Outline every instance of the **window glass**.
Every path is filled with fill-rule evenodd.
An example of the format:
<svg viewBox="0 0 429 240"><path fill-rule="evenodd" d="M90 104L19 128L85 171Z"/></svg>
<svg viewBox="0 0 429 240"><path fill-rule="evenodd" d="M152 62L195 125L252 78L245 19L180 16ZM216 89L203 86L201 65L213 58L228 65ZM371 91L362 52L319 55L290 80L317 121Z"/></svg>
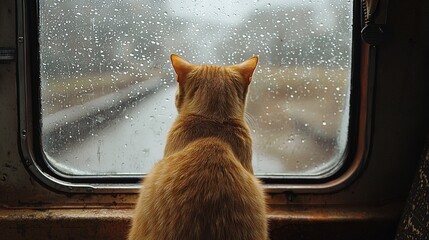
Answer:
<svg viewBox="0 0 429 240"><path fill-rule="evenodd" d="M321 177L331 173L341 166L347 145L351 73L352 1L316 0L265 1L203 0L40 0L39 5L40 20L39 24L41 99L41 141L44 155L51 166L63 174L74 175L122 175L147 173L162 156L168 130L177 114L174 103L175 79L169 60L170 53L178 53L194 63L219 64L231 64L240 62L254 55L259 55L260 61L254 76L248 99L247 117L254 141L253 161L255 173L260 176L299 177Z"/></svg>

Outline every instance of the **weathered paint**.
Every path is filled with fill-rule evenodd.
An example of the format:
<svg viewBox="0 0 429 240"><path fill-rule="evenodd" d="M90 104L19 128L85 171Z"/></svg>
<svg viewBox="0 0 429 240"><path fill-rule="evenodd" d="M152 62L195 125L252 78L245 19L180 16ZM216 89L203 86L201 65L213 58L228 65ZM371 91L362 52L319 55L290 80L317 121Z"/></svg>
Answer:
<svg viewBox="0 0 429 240"><path fill-rule="evenodd" d="M346 235L348 240L375 239L392 239L396 225L397 214L402 207L399 203L385 206L358 208L353 208L341 206L314 206L310 207L294 206L273 207L269 212L270 232L270 240L284 239L288 236L294 236L293 239L322 239L343 239ZM125 239L131 221L133 210L129 209L101 208L99 209L55 209L43 210L21 209L6 209L0 210L1 239Z"/></svg>

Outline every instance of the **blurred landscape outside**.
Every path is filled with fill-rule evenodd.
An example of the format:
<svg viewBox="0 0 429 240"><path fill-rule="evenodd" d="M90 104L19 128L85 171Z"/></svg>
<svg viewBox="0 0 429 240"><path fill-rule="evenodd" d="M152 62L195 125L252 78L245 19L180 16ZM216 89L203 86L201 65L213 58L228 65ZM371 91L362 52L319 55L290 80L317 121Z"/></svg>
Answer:
<svg viewBox="0 0 429 240"><path fill-rule="evenodd" d="M346 154L349 120L349 109L351 82L352 2L328 0L255 1L205 0L198 1L184 0L121 0L39 0L39 26L42 123L42 147L46 158L53 167L64 174L75 175L131 175L147 173L155 163L161 159L168 131L177 114L174 104L175 78L169 59L170 53L177 53L196 64L236 64L256 54L260 59L251 84L247 107L247 118L254 141L253 165L256 175L278 177L321 177L331 174L340 167Z"/></svg>

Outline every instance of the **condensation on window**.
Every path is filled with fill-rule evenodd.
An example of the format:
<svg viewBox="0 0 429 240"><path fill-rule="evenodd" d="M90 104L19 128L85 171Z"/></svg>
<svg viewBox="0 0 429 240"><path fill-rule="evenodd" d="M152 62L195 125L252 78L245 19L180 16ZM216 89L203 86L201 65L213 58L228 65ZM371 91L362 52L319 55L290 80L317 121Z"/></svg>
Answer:
<svg viewBox="0 0 429 240"><path fill-rule="evenodd" d="M251 84L246 117L251 129L254 142L253 162L255 173L260 176L295 177L321 177L334 172L342 163L346 151L349 121L350 84L351 80L352 1L315 0L266 1L194 0L39 0L39 21L42 132L41 137L43 152L52 167L64 174L73 175L131 175L147 173L155 163L162 158L167 132L177 114L174 103L175 79L169 60L170 53L178 53L194 63L217 64L235 64L257 54L260 60Z"/></svg>

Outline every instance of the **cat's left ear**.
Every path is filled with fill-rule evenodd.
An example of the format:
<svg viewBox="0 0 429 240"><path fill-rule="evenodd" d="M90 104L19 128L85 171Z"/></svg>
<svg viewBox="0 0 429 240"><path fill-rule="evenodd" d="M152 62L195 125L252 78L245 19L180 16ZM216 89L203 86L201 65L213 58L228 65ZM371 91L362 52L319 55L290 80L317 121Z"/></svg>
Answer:
<svg viewBox="0 0 429 240"><path fill-rule="evenodd" d="M240 73L244 80L246 84L250 84L253 73L257 65L258 61L258 57L256 56L254 56L243 62L239 64L233 65L232 68Z"/></svg>
<svg viewBox="0 0 429 240"><path fill-rule="evenodd" d="M171 60L172 65L177 75L177 80L179 84L183 83L184 79L186 79L186 75L193 69L193 65L187 61L183 58L175 54L171 54L170 58Z"/></svg>

